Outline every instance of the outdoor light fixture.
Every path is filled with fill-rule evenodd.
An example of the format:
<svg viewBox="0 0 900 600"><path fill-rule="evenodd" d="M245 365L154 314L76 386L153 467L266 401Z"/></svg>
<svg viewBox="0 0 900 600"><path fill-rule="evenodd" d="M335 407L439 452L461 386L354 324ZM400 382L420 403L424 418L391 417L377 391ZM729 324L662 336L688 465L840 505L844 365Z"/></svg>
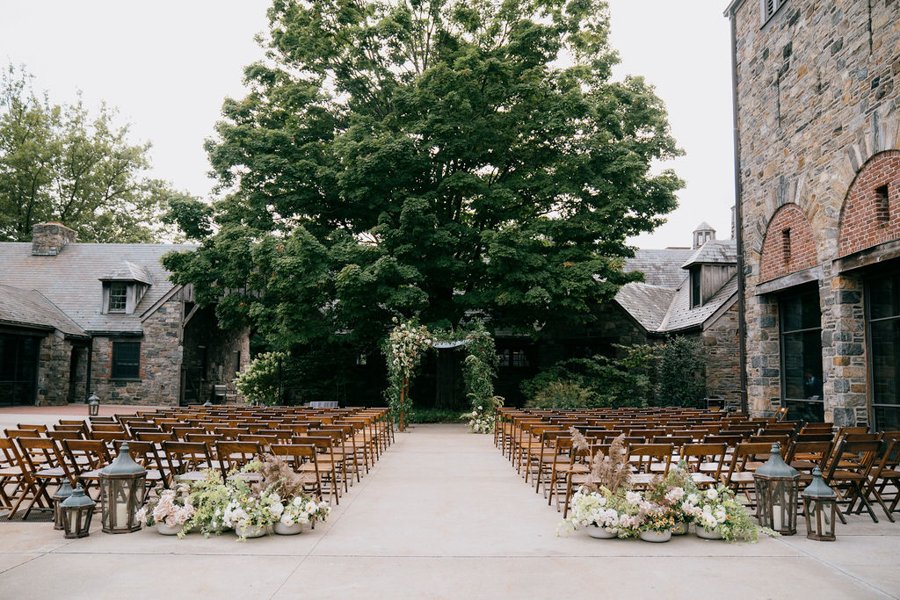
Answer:
<svg viewBox="0 0 900 600"><path fill-rule="evenodd" d="M813 481L802 493L804 504L807 535L809 539L820 541L836 541L835 526L837 518L837 500L835 492L827 485L822 477L821 471L817 466L813 471Z"/></svg>
<svg viewBox="0 0 900 600"><path fill-rule="evenodd" d="M112 463L102 469L99 474L102 506L102 530L106 533L128 533L138 531L142 526L135 516L143 504L145 489L146 470L132 459L127 442L122 442L116 459Z"/></svg>
<svg viewBox="0 0 900 600"><path fill-rule="evenodd" d="M90 526L94 508L96 504L90 497L85 494L83 489L79 483L69 496L60 506L66 539L71 539L87 537L89 534Z"/></svg>
<svg viewBox="0 0 900 600"><path fill-rule="evenodd" d="M94 391L88 400L88 408L89 416L98 416L99 412L99 398Z"/></svg>
<svg viewBox="0 0 900 600"><path fill-rule="evenodd" d="M61 504L72 495L73 491L68 478L65 478L52 497L54 510L54 530L64 530L64 525L61 508Z"/></svg>
<svg viewBox="0 0 900 600"><path fill-rule="evenodd" d="M757 516L762 526L767 527L783 535L795 535L796 531L797 510L800 474L797 470L785 463L781 455L780 444L776 442L772 446L769 460L755 471L754 478L757 500Z"/></svg>

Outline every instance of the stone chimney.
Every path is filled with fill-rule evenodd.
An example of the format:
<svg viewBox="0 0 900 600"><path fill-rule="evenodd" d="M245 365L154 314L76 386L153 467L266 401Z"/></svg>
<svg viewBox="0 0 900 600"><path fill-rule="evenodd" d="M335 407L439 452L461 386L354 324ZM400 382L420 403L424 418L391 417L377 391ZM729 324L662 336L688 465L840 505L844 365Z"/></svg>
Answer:
<svg viewBox="0 0 900 600"><path fill-rule="evenodd" d="M35 224L32 230L32 256L55 256L62 252L65 246L76 241L76 232L60 223L54 222Z"/></svg>

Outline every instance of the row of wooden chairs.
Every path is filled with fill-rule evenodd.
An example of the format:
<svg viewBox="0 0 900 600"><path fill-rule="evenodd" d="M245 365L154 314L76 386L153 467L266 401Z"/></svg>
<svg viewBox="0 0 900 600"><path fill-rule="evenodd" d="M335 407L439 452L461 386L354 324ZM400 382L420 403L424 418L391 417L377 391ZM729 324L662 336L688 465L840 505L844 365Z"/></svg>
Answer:
<svg viewBox="0 0 900 600"><path fill-rule="evenodd" d="M223 479L264 453L283 456L304 479L304 485L319 498L326 497L337 505L341 495L371 469L393 440L394 431L386 409L357 409L327 414L319 412L320 419L300 425L280 419L276 422L282 429L269 429L275 422L257 420L255 424L237 422L246 427L214 427L164 426L172 417L159 424L154 415L82 421L62 420L55 426L21 424L15 429L8 429L0 440L0 507L8 509L10 520L23 508L26 520L33 508L48 508L52 506L49 490L67 479L73 484L80 481L89 491L98 484L99 472L119 451L123 442L128 441L130 454L147 469L147 488L168 488L178 481L196 479L204 469L218 469Z"/></svg>

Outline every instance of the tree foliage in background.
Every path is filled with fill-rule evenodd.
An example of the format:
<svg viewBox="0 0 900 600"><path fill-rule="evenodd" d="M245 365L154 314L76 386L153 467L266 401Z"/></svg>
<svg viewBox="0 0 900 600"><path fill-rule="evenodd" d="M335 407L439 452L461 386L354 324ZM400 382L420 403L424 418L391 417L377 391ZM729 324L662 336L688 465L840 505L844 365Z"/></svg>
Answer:
<svg viewBox="0 0 900 600"><path fill-rule="evenodd" d="M659 354L657 369L657 402L661 405L672 406L701 407L706 394L706 381L705 377L706 357L701 339L682 336L669 339Z"/></svg>
<svg viewBox="0 0 900 600"><path fill-rule="evenodd" d="M283 353L277 352L261 353L254 358L244 370L237 377L235 384L238 391L248 402L256 404L271 405L279 404L282 382L282 366L287 356Z"/></svg>
<svg viewBox="0 0 900 600"><path fill-rule="evenodd" d="M497 327L530 332L591 323L596 305L611 299L620 285L636 277L621 272L627 237L652 230L675 205L675 193L682 183L669 171L653 174L651 164L677 155L662 102L639 76L612 82L609 72L618 58L608 44L608 11L602 0L375 0L274 0L270 9L266 59L244 70L250 93L240 100L228 99L208 151L222 197L214 208L215 235L205 235L200 251L166 260L178 283L194 283L200 304L214 304L223 326L255 324L274 349L323 348L338 342L373 352L388 331L392 317L417 318L431 328L457 329L467 315L478 314ZM211 232L209 215L182 213L191 235Z"/></svg>
<svg viewBox="0 0 900 600"><path fill-rule="evenodd" d="M77 232L80 242L147 242L157 240L165 231L159 217L170 202L186 202L191 197L173 190L164 182L147 177L149 144L135 145L128 142L128 127L115 125L115 112L103 105L96 115L91 115L80 100L71 105L52 104L46 96L40 97L32 91L29 74L9 65L0 78L0 241L30 241L33 224L50 221L62 222Z"/></svg>
<svg viewBox="0 0 900 600"><path fill-rule="evenodd" d="M701 340L685 336L669 338L665 343L650 345L616 346L619 354L616 358L598 355L585 359L570 359L561 361L521 384L521 388L527 399L527 406L535 408L577 408L636 406L700 406L706 394L705 381L705 356Z"/></svg>

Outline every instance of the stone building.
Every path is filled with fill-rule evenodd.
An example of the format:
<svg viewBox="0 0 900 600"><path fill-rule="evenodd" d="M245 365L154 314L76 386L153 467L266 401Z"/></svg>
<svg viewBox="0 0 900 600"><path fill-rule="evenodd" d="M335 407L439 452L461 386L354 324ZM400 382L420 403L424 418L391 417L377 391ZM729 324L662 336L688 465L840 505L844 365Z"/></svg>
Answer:
<svg viewBox="0 0 900 600"><path fill-rule="evenodd" d="M526 336L497 336L500 365L496 389L509 405L521 405L525 400L519 389L520 383L563 359L587 357L597 354L611 356L617 354L616 345L626 346L660 342L675 336L695 337L702 341L706 356L706 387L708 396L721 398L726 404L739 405L739 377L736 245L734 240L717 240L715 229L702 222L692 234L692 246L661 249L637 249L634 257L625 260L624 271L643 273L643 281L630 283L620 288L613 301L602 307L597 323L581 331L568 332L537 342Z"/></svg>
<svg viewBox="0 0 900 600"><path fill-rule="evenodd" d="M160 261L166 253L190 247L159 244L77 244L73 230L55 222L34 226L32 243L0 243L0 404L60 404L84 401L93 391L108 403L170 405L205 401L218 392L233 395L234 374L249 362L249 331L226 332L218 329L212 311L194 306L191 288L173 284Z"/></svg>
<svg viewBox="0 0 900 600"><path fill-rule="evenodd" d="M900 2L893 0L734 0L725 12L732 24L736 137L739 247L742 262L746 357L746 391L751 412L764 415L783 405L794 418L834 421L835 425L869 424L879 429L900 428L900 80Z"/></svg>

